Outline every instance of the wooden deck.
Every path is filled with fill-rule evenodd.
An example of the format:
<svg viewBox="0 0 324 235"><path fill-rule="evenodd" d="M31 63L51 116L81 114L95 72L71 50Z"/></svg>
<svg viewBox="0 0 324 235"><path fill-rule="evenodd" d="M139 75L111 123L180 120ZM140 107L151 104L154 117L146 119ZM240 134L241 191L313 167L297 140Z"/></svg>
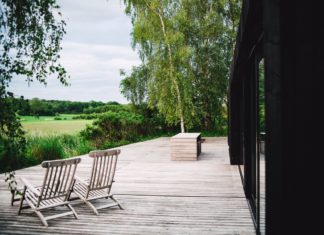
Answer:
<svg viewBox="0 0 324 235"><path fill-rule="evenodd" d="M10 194L4 181L4 175L0 175L0 234L151 234L197 234L201 235L208 234L255 234L251 217L243 191L238 169L236 166L230 166L229 162L227 142L226 138L207 138L202 145L202 153L197 161L170 161L170 138L159 138L154 140L128 145L121 147L121 154L117 166L117 170L112 191L121 202L125 209L111 208L101 210L99 216L94 215L86 205L73 201L74 207L79 215L80 219L76 221L73 216L69 216L49 221L49 228L44 227L36 215L25 210L21 216L17 216L18 203L10 207ZM40 166L36 166L16 171L17 178L23 175L36 185L40 184L43 177L43 172ZM77 175L84 177L90 174L91 159L84 155L77 171Z"/></svg>

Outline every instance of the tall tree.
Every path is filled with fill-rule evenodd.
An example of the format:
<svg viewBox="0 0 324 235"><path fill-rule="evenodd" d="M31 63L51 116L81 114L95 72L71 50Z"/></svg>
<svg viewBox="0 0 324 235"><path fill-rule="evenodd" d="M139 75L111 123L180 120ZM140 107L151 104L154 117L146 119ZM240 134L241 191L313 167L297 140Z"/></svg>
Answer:
<svg viewBox="0 0 324 235"><path fill-rule="evenodd" d="M179 28L178 19L182 15L180 1L160 0L143 1L129 0L125 0L126 6L126 11L132 18L133 26L133 45L139 47L142 60L149 72L148 89L148 102L151 107L157 106L160 112L164 114L167 120L171 123L175 123L180 122L181 132L185 132L185 125L188 127L192 126L195 115L195 110L192 101L192 80L193 78L190 65L190 49L185 42L185 37Z"/></svg>
<svg viewBox="0 0 324 235"><path fill-rule="evenodd" d="M228 81L235 39L236 31L239 21L239 17L240 1L236 0L211 1L209 0L183 0L182 3L188 16L187 22L184 26L188 39L189 43L193 50L192 57L192 66L195 78L193 85L196 89L194 100L196 106L199 107L200 120L202 120L201 127L207 130L217 129L217 120L222 118L222 111L225 107Z"/></svg>
<svg viewBox="0 0 324 235"><path fill-rule="evenodd" d="M29 82L35 79L42 83L46 84L46 78L53 73L63 84L67 84L67 75L66 71L59 62L60 43L65 32L64 28L65 24L55 0L0 0L0 144L3 148L0 152L0 160L3 168L10 170L18 166L18 159L22 157L23 153L24 139L24 133L16 114L16 108L9 97L14 95L7 91L9 84L14 76L19 77Z"/></svg>
<svg viewBox="0 0 324 235"><path fill-rule="evenodd" d="M186 123L187 127L197 125L207 130L217 129L218 120L224 120L224 109L226 109L226 97L230 65L233 52L236 31L239 19L241 0L179 0L147 1L125 0L127 4L126 12L132 16L133 28L133 46L138 48L144 65L148 67L149 73L147 89L148 102L152 106L157 105L158 109L168 118L172 121L174 117L179 118L181 124ZM128 87L126 83L121 84L124 91L128 91L128 96L133 93L136 89ZM137 81L145 79L137 76ZM128 77L134 77L138 73Z"/></svg>

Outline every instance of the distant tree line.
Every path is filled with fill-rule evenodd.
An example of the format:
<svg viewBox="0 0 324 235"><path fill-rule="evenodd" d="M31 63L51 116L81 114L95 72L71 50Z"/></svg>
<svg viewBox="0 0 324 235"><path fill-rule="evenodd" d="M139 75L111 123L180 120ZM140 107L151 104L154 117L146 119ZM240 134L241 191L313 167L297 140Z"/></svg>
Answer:
<svg viewBox="0 0 324 235"><path fill-rule="evenodd" d="M95 110L108 104L118 105L118 102L110 102L106 103L99 101L91 101L87 102L73 101L50 100L46 100L37 98L29 99L25 99L22 97L18 98L13 98L16 105L17 113L18 115L27 116L53 116L59 114L81 114L85 112L92 113L92 110Z"/></svg>

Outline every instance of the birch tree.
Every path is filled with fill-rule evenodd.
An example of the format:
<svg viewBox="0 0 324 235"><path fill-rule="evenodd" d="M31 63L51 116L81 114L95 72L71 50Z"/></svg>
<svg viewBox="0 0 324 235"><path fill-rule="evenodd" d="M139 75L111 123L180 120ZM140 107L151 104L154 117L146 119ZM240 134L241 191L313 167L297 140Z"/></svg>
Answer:
<svg viewBox="0 0 324 235"><path fill-rule="evenodd" d="M150 107L157 106L160 112L164 114L169 122L180 123L182 132L191 128L206 130L217 130L221 127L226 127L226 97L236 32L239 21L239 16L241 4L241 0L155 0L125 0L127 13L131 16L133 25L132 37L133 41L133 47L139 51L143 64L132 71L132 75L126 77L121 86L124 94L131 97L144 87L133 88L135 83L129 83L136 77L137 85L145 84L147 91L146 95ZM148 68L148 75L147 83L139 82L145 78L138 77L141 66Z"/></svg>
<svg viewBox="0 0 324 235"><path fill-rule="evenodd" d="M190 128L193 125L195 116L195 108L192 101L193 92L192 87L193 74L191 70L190 61L191 52L190 48L185 41L185 36L179 28L180 24L178 24L179 20L182 16L183 12L179 1L161 0L154 0L150 1L146 0L141 1L131 0L125 0L127 14L131 15L133 26L132 38L133 40L133 47L138 49L143 62L149 70L148 91L148 104L152 107L156 106L161 113L165 115L167 121L171 123L180 123L181 132L185 132L186 128Z"/></svg>

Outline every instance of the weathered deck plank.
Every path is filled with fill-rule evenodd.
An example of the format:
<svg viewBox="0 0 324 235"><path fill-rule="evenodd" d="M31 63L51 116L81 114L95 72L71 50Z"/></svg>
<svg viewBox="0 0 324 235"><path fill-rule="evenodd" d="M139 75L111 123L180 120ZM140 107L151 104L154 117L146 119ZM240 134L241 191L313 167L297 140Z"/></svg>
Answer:
<svg viewBox="0 0 324 235"><path fill-rule="evenodd" d="M202 145L202 153L197 161L170 161L170 151L169 138L161 138L153 140L121 147L122 151L118 162L115 180L112 191L126 209L121 211L117 208L102 209L99 216L94 215L86 205L73 201L74 206L81 219L75 220L72 216L49 221L49 228L43 227L36 215L28 213L26 209L21 216L17 216L18 203L11 208L10 203L10 195L3 180L4 176L0 175L0 234L66 234L67 230L69 234L255 234L252 221L242 188L241 182L237 167L229 166L226 138L208 138ZM39 184L43 177L42 169L37 166L17 171L17 176L25 176L35 184ZM90 173L91 159L84 155L77 171L78 175L85 177Z"/></svg>

